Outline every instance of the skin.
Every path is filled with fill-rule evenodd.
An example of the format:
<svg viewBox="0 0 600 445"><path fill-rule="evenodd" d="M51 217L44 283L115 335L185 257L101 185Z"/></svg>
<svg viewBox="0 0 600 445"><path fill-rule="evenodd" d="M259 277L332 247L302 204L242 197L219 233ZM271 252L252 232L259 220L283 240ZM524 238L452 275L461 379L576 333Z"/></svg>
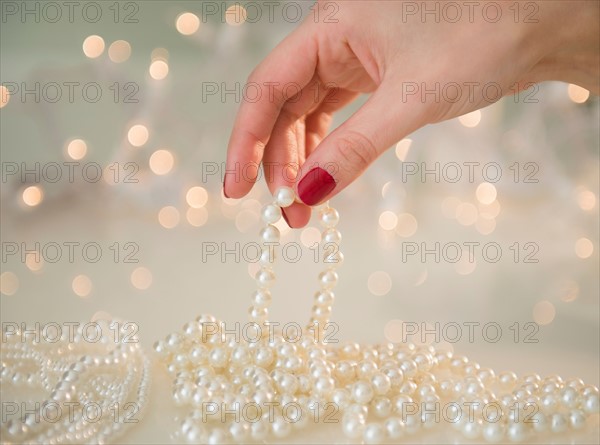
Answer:
<svg viewBox="0 0 600 445"><path fill-rule="evenodd" d="M476 9L471 21L465 9L460 20L454 24L442 19L437 24L433 16L407 15L401 1L338 1L337 23L325 23L324 19L331 11L325 2L319 2L321 21L312 15L276 47L248 78L248 82L264 85L270 82L299 85L304 89L294 97L286 99L285 92L275 86L264 90L259 101L241 103L228 146L227 169L233 170L236 164L250 166L239 179L230 174L225 176L224 191L230 198L243 198L252 188L261 161L266 165L265 176L271 192L283 185L294 187L315 165L328 167L336 182L335 188L322 202L336 195L359 176L378 156L397 142L422 126L454 118L489 105L500 97L485 96L481 87L492 82L500 86L503 95L510 95L535 83L556 80L578 84L596 94L600 94L600 1L535 1L539 8L533 17L538 23L524 23L530 9L521 9L519 20L515 20L513 1L497 2L502 8L502 18L495 23L484 19L481 9ZM430 90L437 84L444 87L453 81L461 86L459 100L435 99L435 95L407 94L409 84L421 85ZM333 114L363 93L370 93L369 100L354 114L328 135ZM312 210L302 202L296 202L285 211L289 226L301 227L307 224Z"/></svg>

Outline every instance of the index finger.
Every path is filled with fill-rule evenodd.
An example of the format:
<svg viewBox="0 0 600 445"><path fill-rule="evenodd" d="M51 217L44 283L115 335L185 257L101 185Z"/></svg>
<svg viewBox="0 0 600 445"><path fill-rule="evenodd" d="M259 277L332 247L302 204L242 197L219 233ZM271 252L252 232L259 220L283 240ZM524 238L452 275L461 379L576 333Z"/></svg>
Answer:
<svg viewBox="0 0 600 445"><path fill-rule="evenodd" d="M311 33L309 26L301 26L282 41L252 73L248 78L247 85L259 90L258 98L248 101L244 95L228 145L226 168L223 188L225 196L232 198L241 198L249 192L255 182L258 172L258 167L263 157L264 149L269 140L276 121L284 104L311 81L316 70L317 58L317 44Z"/></svg>

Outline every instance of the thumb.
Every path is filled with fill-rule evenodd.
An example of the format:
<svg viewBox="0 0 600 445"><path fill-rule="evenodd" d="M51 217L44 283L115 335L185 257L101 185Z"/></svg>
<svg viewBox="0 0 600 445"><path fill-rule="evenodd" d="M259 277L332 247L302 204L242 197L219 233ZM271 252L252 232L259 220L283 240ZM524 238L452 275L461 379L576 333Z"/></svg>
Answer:
<svg viewBox="0 0 600 445"><path fill-rule="evenodd" d="M363 173L365 169L393 144L419 127L413 123L418 121L422 105L415 102L411 104L410 116L408 110L409 104L401 102L395 88L395 82L383 82L361 108L320 143L302 166L302 173L296 183L297 194L302 202L310 206L316 205L334 196L346 187Z"/></svg>

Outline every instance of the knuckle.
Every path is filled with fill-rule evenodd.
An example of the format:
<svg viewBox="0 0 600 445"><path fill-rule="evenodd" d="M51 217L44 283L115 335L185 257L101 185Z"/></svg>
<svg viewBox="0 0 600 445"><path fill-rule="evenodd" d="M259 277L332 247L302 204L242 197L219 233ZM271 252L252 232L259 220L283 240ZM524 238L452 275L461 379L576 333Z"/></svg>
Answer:
<svg viewBox="0 0 600 445"><path fill-rule="evenodd" d="M369 138L358 132L351 131L345 134L335 141L335 149L340 157L340 158L344 160L343 164L346 164L353 169L357 168L363 170L371 164L378 156L378 152L375 146Z"/></svg>

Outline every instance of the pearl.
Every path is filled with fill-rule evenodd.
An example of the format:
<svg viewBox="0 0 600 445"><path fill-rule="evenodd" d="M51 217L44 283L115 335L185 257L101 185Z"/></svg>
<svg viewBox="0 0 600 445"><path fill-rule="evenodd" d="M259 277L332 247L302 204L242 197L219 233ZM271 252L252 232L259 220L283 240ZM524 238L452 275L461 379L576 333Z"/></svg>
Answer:
<svg viewBox="0 0 600 445"><path fill-rule="evenodd" d="M365 381L358 381L353 385L352 390L352 396L354 400L358 403L364 404L368 403L373 399L374 393L373 389L369 383Z"/></svg>
<svg viewBox="0 0 600 445"><path fill-rule="evenodd" d="M332 208L326 207L321 210L319 216L321 224L325 227L329 229L334 228L338 224L339 220L339 216L338 211Z"/></svg>
<svg viewBox="0 0 600 445"><path fill-rule="evenodd" d="M263 268L261 268L257 273L255 277L258 285L260 289L265 289L273 285L275 278L275 273L270 270Z"/></svg>
<svg viewBox="0 0 600 445"><path fill-rule="evenodd" d="M365 428L365 421L364 416L355 414L344 414L342 421L342 428L344 433L348 438L355 439L361 437Z"/></svg>
<svg viewBox="0 0 600 445"><path fill-rule="evenodd" d="M371 403L373 410L374 414L379 418L385 418L389 417L392 411L392 404L389 398L380 396L375 397Z"/></svg>
<svg viewBox="0 0 600 445"><path fill-rule="evenodd" d="M280 232L278 228L272 225L268 225L260 231L260 236L261 240L265 243L275 243L279 242L280 238Z"/></svg>
<svg viewBox="0 0 600 445"><path fill-rule="evenodd" d="M562 413L556 413L551 416L550 421L550 427L552 432L555 433L560 433L566 431L567 427L567 421Z"/></svg>
<svg viewBox="0 0 600 445"><path fill-rule="evenodd" d="M265 223L269 224L273 224L277 222L281 218L282 214L281 209L278 205L272 204L268 204L263 207L261 214L262 219Z"/></svg>
<svg viewBox="0 0 600 445"><path fill-rule="evenodd" d="M575 410L570 413L569 418L569 423L573 429L578 430L582 429L584 427L586 418L585 419L585 415L582 411L578 410Z"/></svg>
<svg viewBox="0 0 600 445"><path fill-rule="evenodd" d="M252 303L254 307L259 308L266 308L271 304L272 298L270 291L265 289L255 291L252 297Z"/></svg>
<svg viewBox="0 0 600 445"><path fill-rule="evenodd" d="M295 194L294 190L289 187L282 186L276 190L274 195L276 204L281 207L289 207L294 202L295 198Z"/></svg>
<svg viewBox="0 0 600 445"><path fill-rule="evenodd" d="M384 422L384 426L386 433L389 438L393 440L402 437L404 430L404 424L400 418L396 417L391 417Z"/></svg>
<svg viewBox="0 0 600 445"><path fill-rule="evenodd" d="M338 280L338 276L336 272L329 270L322 272L319 275L319 283L320 281L322 288L328 290L330 289L336 285Z"/></svg>
<svg viewBox="0 0 600 445"><path fill-rule="evenodd" d="M593 414L598 413L599 409L599 398L598 394L591 394L586 397L584 402L583 407L586 413L591 414Z"/></svg>
<svg viewBox="0 0 600 445"><path fill-rule="evenodd" d="M330 243L336 244L340 244L342 238L341 233L337 230L333 228L330 228L323 231L322 236L322 242L326 245Z"/></svg>
<svg viewBox="0 0 600 445"><path fill-rule="evenodd" d="M384 440L385 436L384 430L383 426L377 423L371 423L364 428L363 439L367 444L379 444Z"/></svg>

